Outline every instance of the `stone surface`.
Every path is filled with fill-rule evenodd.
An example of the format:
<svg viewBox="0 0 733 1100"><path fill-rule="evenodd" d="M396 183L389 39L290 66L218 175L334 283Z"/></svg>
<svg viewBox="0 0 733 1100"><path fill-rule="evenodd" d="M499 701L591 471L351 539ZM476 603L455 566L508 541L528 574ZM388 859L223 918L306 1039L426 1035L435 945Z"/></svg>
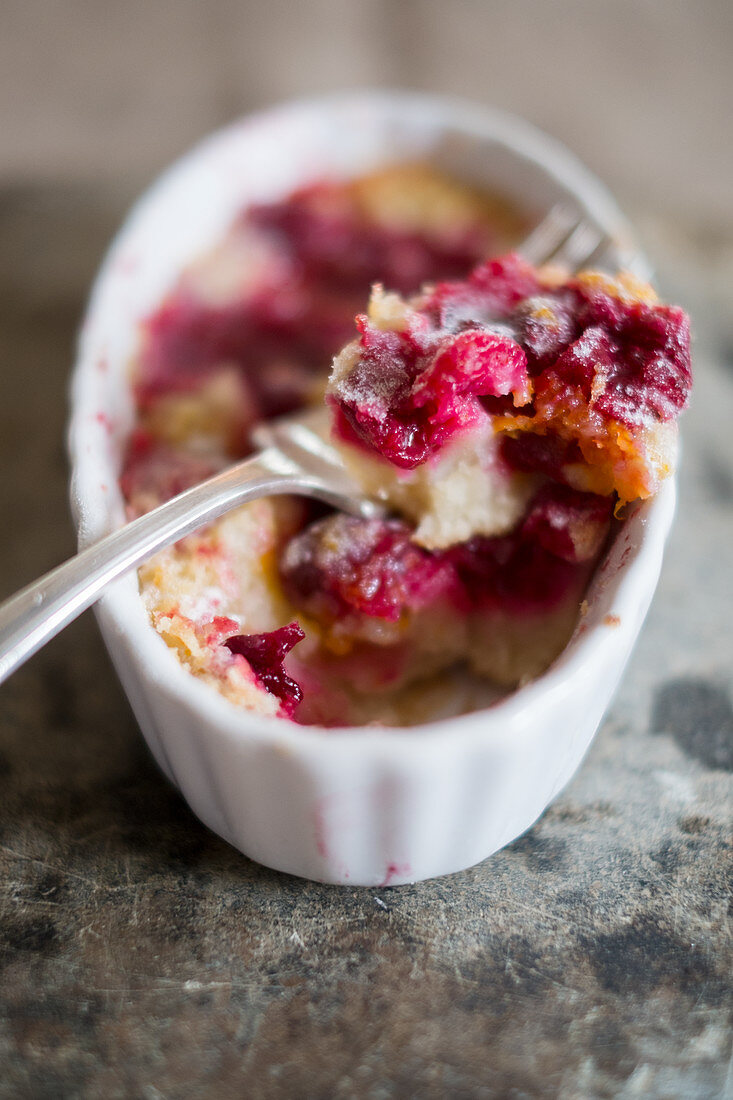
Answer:
<svg viewBox="0 0 733 1100"><path fill-rule="evenodd" d="M200 825L150 761L89 614L66 631L0 688L0 1097L370 1097L657 1097L697 1099L732 1095L730 902L733 718L731 707L733 484L733 310L710 278L733 270L733 234L704 238L692 228L661 222L641 211L641 226L666 275L667 290L693 310L698 338L697 392L685 425L680 509L657 599L616 701L577 777L532 830L508 848L466 873L418 885L376 890L327 887L275 874L248 861ZM74 540L66 508L65 393L73 337L88 279L126 197L70 189L0 194L0 329L4 346L0 405L2 597L71 552Z"/></svg>

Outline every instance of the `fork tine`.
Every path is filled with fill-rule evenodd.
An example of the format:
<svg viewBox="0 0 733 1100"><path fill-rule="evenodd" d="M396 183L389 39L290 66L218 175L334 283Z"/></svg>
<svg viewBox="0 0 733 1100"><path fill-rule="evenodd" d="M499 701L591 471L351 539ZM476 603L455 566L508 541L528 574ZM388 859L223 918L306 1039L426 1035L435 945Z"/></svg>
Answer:
<svg viewBox="0 0 733 1100"><path fill-rule="evenodd" d="M519 252L536 266L552 263L577 271L590 265L614 269L620 266L620 257L617 243L594 223L569 207L558 204L551 208L546 216L519 247Z"/></svg>
<svg viewBox="0 0 733 1100"><path fill-rule="evenodd" d="M532 265L539 266L547 262L578 225L578 216L567 207L559 204L553 207L519 247L520 252Z"/></svg>
<svg viewBox="0 0 733 1100"><path fill-rule="evenodd" d="M575 271L587 265L591 257L597 253L606 251L610 242L604 233L588 222L580 220L564 242L552 256L552 262Z"/></svg>
<svg viewBox="0 0 733 1100"><path fill-rule="evenodd" d="M628 268L628 263L623 262L618 246L607 234L599 233L598 244L584 257L582 267L588 267L614 270L621 267Z"/></svg>
<svg viewBox="0 0 733 1100"><path fill-rule="evenodd" d="M352 480L335 448L329 443L330 421L326 406L321 406L296 413L276 420L257 424L252 433L252 440L259 450L270 455L269 464L281 472L293 464L300 474L318 478L343 497L337 507L366 519L382 518L386 509L377 501L363 496L356 483Z"/></svg>
<svg viewBox="0 0 733 1100"><path fill-rule="evenodd" d="M263 449L268 446L274 446L294 460L306 463L313 459L320 463L342 465L332 446L328 443L330 421L325 407L319 407L313 410L302 410L298 413L271 421L257 424L253 430L252 437L256 446Z"/></svg>
<svg viewBox="0 0 733 1100"><path fill-rule="evenodd" d="M330 440L331 430L329 413L325 406L301 410L297 413L272 421L259 423L253 428L252 439L256 447L263 451L272 447L288 462L294 463L301 471L321 478L344 492L354 495L357 491L346 470L342 459ZM360 499L358 506L359 514L368 518L382 514L382 508L373 501Z"/></svg>

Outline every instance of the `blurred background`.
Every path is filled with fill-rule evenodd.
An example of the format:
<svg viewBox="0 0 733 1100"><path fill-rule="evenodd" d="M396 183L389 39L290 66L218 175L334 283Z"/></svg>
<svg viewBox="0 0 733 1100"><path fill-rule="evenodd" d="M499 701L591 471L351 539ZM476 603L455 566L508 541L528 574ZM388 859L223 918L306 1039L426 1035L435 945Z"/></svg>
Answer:
<svg viewBox="0 0 733 1100"><path fill-rule="evenodd" d="M380 85L419 88L465 96L519 113L573 147L612 187L650 205L710 220L730 215L733 147L725 131L733 110L733 5L727 0L545 0L450 0L135 0L3 0L0 42L0 183L30 180L111 183L134 189L209 130L246 111L279 99L346 87Z"/></svg>

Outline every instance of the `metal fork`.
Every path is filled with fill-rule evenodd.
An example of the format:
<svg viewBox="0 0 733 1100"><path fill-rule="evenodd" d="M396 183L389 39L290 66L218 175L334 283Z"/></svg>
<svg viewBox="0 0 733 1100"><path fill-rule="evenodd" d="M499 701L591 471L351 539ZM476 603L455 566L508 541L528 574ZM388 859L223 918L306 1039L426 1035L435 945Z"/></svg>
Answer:
<svg viewBox="0 0 733 1100"><path fill-rule="evenodd" d="M335 449L327 443L327 412L325 408L257 427L255 434L256 445L261 448L253 457L240 461L111 533L18 592L0 606L0 684L29 657L99 598L105 588L116 578L139 565L161 549L209 523L239 505L264 496L291 494L310 496L352 514L370 519L383 513L381 507L365 497L349 477Z"/></svg>
<svg viewBox="0 0 733 1100"><path fill-rule="evenodd" d="M348 475L336 450L328 444L328 414L324 408L258 426L253 436L259 452L186 491L107 536L48 573L0 605L0 683L64 627L97 600L112 581L141 564L159 550L207 524L239 505L263 496L293 494L314 497L351 514L370 519L384 514L380 505L362 496L359 487ZM603 266L618 266L618 242L566 207L555 206L517 250L537 266L552 262L575 270L593 263Z"/></svg>
<svg viewBox="0 0 733 1100"><path fill-rule="evenodd" d="M621 230L613 236L603 230L594 222L566 205L558 204L551 208L541 221L517 249L521 254L535 266L551 264L576 272L586 268L595 268L614 272L620 269L629 271L638 277L647 280L651 278L652 273L648 262Z"/></svg>

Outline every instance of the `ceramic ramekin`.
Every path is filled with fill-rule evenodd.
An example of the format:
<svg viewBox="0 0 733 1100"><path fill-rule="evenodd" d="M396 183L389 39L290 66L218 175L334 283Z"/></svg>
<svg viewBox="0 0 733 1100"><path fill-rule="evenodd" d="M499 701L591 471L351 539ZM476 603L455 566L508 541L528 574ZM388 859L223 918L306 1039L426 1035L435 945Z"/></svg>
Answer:
<svg viewBox="0 0 733 1100"><path fill-rule="evenodd" d="M644 618L656 584L674 508L674 485L669 481L655 500L633 508L590 588L587 611L566 650L545 675L488 710L405 730L307 728L241 711L187 673L148 622L133 574L114 584L97 606L101 630L145 737L159 765L203 822L251 858L276 869L321 881L359 885L398 884L454 872L482 860L527 829L575 772L611 699ZM72 499L81 545L87 545L123 522L123 505L117 482L122 446L134 418L128 375L142 319L157 304L183 266L216 241L248 201L275 198L310 180L355 175L388 162L422 159L464 178L500 189L538 217L557 200L573 203L633 251L631 233L607 191L568 152L521 121L469 104L404 93L359 93L292 104L256 115L215 134L166 172L135 207L112 246L97 279L82 330L73 384L70 447L73 464Z"/></svg>

